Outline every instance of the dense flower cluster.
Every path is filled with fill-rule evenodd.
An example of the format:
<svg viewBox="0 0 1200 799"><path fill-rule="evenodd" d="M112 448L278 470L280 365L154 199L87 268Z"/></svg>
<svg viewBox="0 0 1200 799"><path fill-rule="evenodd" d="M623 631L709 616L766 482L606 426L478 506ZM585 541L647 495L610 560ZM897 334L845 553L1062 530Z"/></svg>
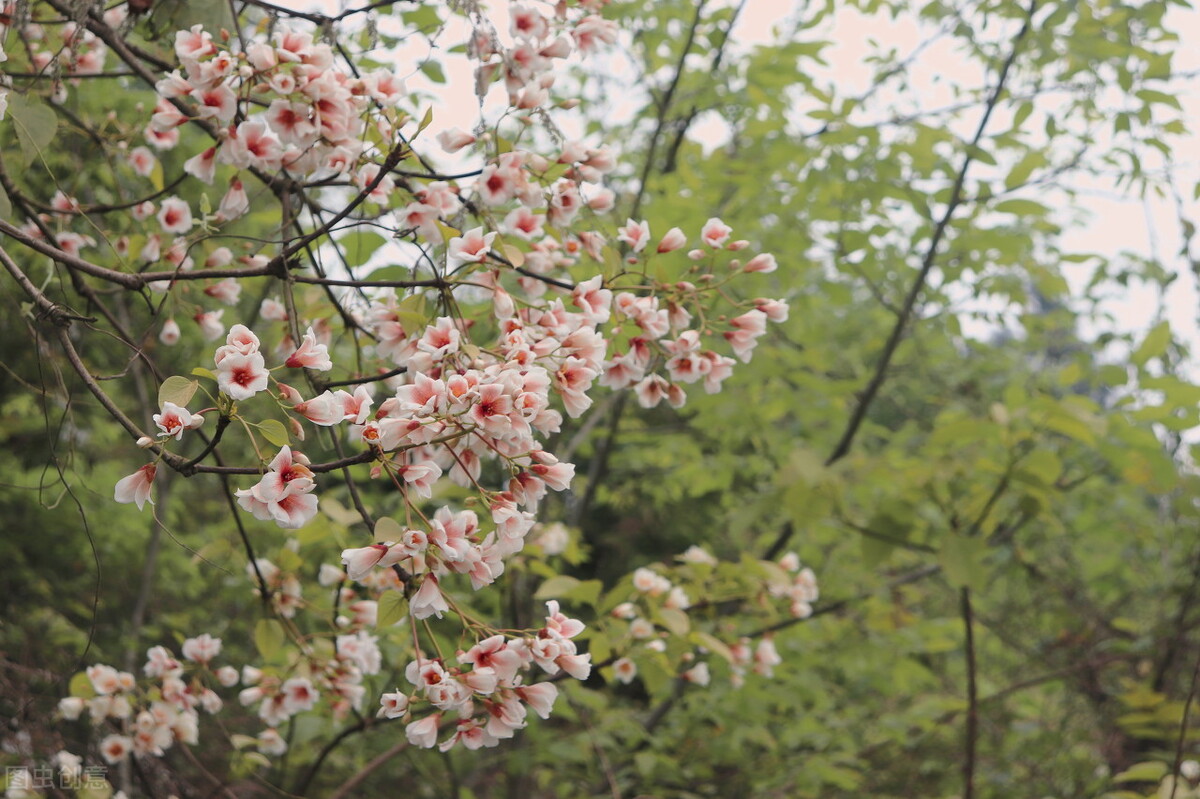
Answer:
<svg viewBox="0 0 1200 799"><path fill-rule="evenodd" d="M216 345L211 364L165 382L154 421L158 434L138 440L156 459L116 484L114 499L142 507L151 497L158 466L201 463L226 431L245 433L259 458L254 476L235 468L236 503L247 513L289 531L303 528L318 516L321 473L357 467L394 488L395 520L359 508L374 542L341 550L341 566L321 565L318 582L333 591L335 630L325 635L304 629L303 561L291 542L274 558L255 557L246 569L263 601L284 623L256 641L267 664L212 670L221 642L204 636L185 642L183 654L198 669L190 684L166 649L151 650L146 687L97 665L93 718L136 719L105 740L106 758L160 754L175 741L195 741L195 706L215 712L221 703L205 681L240 687L238 702L255 710L264 727L255 740L259 753L278 756L288 748L278 729L300 713L319 712L340 719L359 711L386 659L379 640L403 641L407 687L382 693L377 715L406 721L406 739L420 747L492 746L524 727L530 710L546 719L565 677L633 681L648 658L687 684L708 685L720 654L735 685L749 670L768 677L780 659L770 638L696 641L688 635L708 588L699 569L716 569L717 561L695 546L680 558L687 574L656 566L633 573L630 596L588 630L551 598L543 627L501 631L474 617L460 591L481 591L524 560L545 496L570 490L576 469L550 451L549 438L589 411L600 392L629 390L642 408L684 407L691 387L718 393L739 362L749 362L769 323L787 320L787 303L772 299L738 300L729 285L778 267L715 217L690 234L674 227L656 239L646 219L606 228L599 216L616 205L615 156L607 146L553 137L549 154L482 132L444 131L437 139L444 152L466 151L484 159L479 171L453 180L436 175L398 179L392 170L415 146L405 85L389 70L352 73L309 31L284 26L247 40L195 27L175 35L176 69L157 82L158 102L143 136L158 152L189 142L180 131L192 124L211 138L185 161L184 173L208 185L229 176L222 198L194 207L175 193L138 203L131 216L143 227L142 263L167 262L175 271L147 284L166 295L159 341L174 346L184 335L172 317L191 295L200 337ZM182 272L227 269L236 260L262 278L282 259L212 247L209 236L251 209L250 180L268 187L279 180L341 187L330 194L421 251L412 291L358 287L344 293L327 287L339 313L316 319L293 295L262 294L253 316L243 309L242 280L216 275L192 295ZM603 1L554 7L512 4L509 44L479 16L469 45L480 87L502 81L512 111L533 126L550 103L555 62L614 42L617 26L597 15ZM808 615L817 596L815 577L791 556L738 577L744 596L784 600L795 617ZM338 462L319 464L299 449L316 429L329 429L348 453ZM464 647L448 658L427 625L446 617L460 628ZM533 557L552 558L569 546L565 527L540 528ZM133 174L148 180L158 167L153 149L139 145L126 153ZM51 206L65 228L81 205L60 191ZM276 635L299 652L284 664L264 653ZM90 242L64 229L57 245L76 254ZM194 450L209 435L207 448L192 462L172 449ZM78 714L79 696L64 700L63 715ZM207 397L206 408L188 410L197 390ZM133 240L121 236L114 249L129 256ZM227 309L248 321L226 328ZM337 370L365 376L326 382ZM161 697L137 711L134 696ZM661 279L672 270L688 279Z"/></svg>

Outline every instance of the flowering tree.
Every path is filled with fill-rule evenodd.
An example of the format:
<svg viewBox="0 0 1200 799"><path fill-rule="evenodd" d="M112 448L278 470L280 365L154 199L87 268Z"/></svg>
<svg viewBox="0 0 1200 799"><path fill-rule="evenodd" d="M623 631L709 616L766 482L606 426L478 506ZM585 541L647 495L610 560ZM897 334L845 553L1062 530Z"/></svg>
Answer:
<svg viewBox="0 0 1200 799"><path fill-rule="evenodd" d="M175 779L160 759L181 746L228 751L230 772L302 794L326 780L324 762L354 735L386 726L395 748L493 748L554 711L564 679L630 683L642 668L684 685L707 686L717 659L727 680L770 674L780 661L769 635L750 635L768 619L811 615L817 581L794 554L722 564L700 546L609 587L567 575L573 544L552 494L571 489L576 469L565 457L597 397L629 392L642 408L685 406L689 392L715 393L788 307L754 285L777 264L716 217L663 231L611 213L634 186L603 185L617 158L606 143L564 138L554 115L577 104L559 74L616 41L617 25L603 17L603 2L510 5L506 29L474 7L405 9L403 3L372 3L331 17L252 1L175 10L130 1L110 7L53 0L13 6L6 29L7 104L0 262L25 296L28 323L48 352L124 431L128 458L141 451L144 463L114 484L112 498L151 515L170 472L225 497L260 613L152 645L135 667L94 662L72 679L57 712L66 722L87 717L96 736L89 750L56 754L58 771L75 779L87 763L113 767L112 778L78 788L91 796L119 787L151 793ZM426 134L435 114L428 96L405 88L404 74L441 69L431 59L389 67L371 60L397 42L443 26L453 16L465 30L481 112L475 129ZM135 95L138 108L95 114L101 85ZM323 744L288 757L301 718ZM436 164L460 152L479 166L450 176ZM252 636L256 652L232 659L224 640ZM342 796L379 765L372 762L337 791ZM714 621L748 613L739 631ZM296 532L272 549L270 528Z"/></svg>

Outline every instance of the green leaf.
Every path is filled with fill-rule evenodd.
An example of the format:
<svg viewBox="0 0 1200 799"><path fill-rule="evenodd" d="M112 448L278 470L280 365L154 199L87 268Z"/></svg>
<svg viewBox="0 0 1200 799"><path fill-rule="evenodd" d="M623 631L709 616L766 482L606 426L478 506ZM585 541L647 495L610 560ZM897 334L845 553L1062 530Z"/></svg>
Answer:
<svg viewBox="0 0 1200 799"><path fill-rule="evenodd" d="M1113 782L1158 782L1166 775L1169 769L1165 762L1145 761L1133 765L1113 777Z"/></svg>
<svg viewBox="0 0 1200 799"><path fill-rule="evenodd" d="M1141 366L1151 359L1163 355L1172 339L1170 327L1168 321L1162 321L1149 331L1146 337L1130 358L1134 363Z"/></svg>
<svg viewBox="0 0 1200 799"><path fill-rule="evenodd" d="M164 402L171 402L181 408L185 407L195 393L199 385L198 381L181 376L171 376L166 379L160 387L158 394L158 404L161 409Z"/></svg>
<svg viewBox="0 0 1200 799"><path fill-rule="evenodd" d="M70 696L87 699L95 696L95 690L90 680L85 672L78 672L71 679L68 686L68 691Z"/></svg>
<svg viewBox="0 0 1200 799"><path fill-rule="evenodd" d="M393 590L381 595L378 601L376 629L382 629L393 626L403 618L407 611L407 601L402 592Z"/></svg>
<svg viewBox="0 0 1200 799"><path fill-rule="evenodd" d="M432 105L425 112L417 128L417 134L419 134L431 124L434 119Z"/></svg>
<svg viewBox="0 0 1200 799"><path fill-rule="evenodd" d="M268 419L257 425L260 432L267 441L276 446L281 447L287 446L291 442L287 429L280 421L272 419Z"/></svg>
<svg viewBox="0 0 1200 799"><path fill-rule="evenodd" d="M1008 213L1020 216L1044 216L1049 212L1049 208L1042 204L1032 200L1022 199L1010 199L998 203L994 206L993 210L1000 213Z"/></svg>
<svg viewBox="0 0 1200 799"><path fill-rule="evenodd" d="M57 114L36 95L21 95L10 92L7 113L15 129L23 158L23 165L28 167L54 138L57 127Z"/></svg>
<svg viewBox="0 0 1200 799"><path fill-rule="evenodd" d="M6 192L2 189L0 189L0 219L10 220L12 216L12 208L10 200Z"/></svg>
<svg viewBox="0 0 1200 799"><path fill-rule="evenodd" d="M685 612L674 608L660 608L651 615L666 629L674 635L683 636L687 635L690 629L690 620Z"/></svg>
<svg viewBox="0 0 1200 799"><path fill-rule="evenodd" d="M191 374L198 377L202 377L213 380L217 379L216 373L211 370L201 367L197 367L192 370Z"/></svg>
<svg viewBox="0 0 1200 799"><path fill-rule="evenodd" d="M730 663L734 662L734 657L732 652L726 644L708 633L701 631L696 631L691 634L692 639L695 643L713 653L718 655Z"/></svg>
<svg viewBox="0 0 1200 799"><path fill-rule="evenodd" d="M390 542L394 543L400 541L403 535L405 528L394 519L389 517L382 517L376 521L374 532L374 542L381 544Z"/></svg>
<svg viewBox="0 0 1200 799"><path fill-rule="evenodd" d="M442 84L446 83L446 78L441 64L435 61L427 60L420 65L420 71L424 73L429 79L435 83Z"/></svg>
<svg viewBox="0 0 1200 799"><path fill-rule="evenodd" d="M939 553L939 562L949 583L957 587L972 587L980 585L984 581L985 574L982 559L986 551L986 543L980 538L974 538L951 532L945 539Z"/></svg>
<svg viewBox="0 0 1200 799"><path fill-rule="evenodd" d="M533 598L539 600L545 600L561 598L580 585L580 581L576 578L566 575L558 575L545 581L538 589Z"/></svg>
<svg viewBox="0 0 1200 799"><path fill-rule="evenodd" d="M256 647L264 659L271 660L280 649L286 639L285 631L280 623L273 619L262 619L257 622L254 633L254 639Z"/></svg>

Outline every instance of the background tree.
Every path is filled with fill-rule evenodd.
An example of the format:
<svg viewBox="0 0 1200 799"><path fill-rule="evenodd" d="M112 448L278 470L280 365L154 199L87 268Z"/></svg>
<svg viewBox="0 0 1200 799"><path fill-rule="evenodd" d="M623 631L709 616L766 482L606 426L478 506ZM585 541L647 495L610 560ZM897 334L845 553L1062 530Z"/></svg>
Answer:
<svg viewBox="0 0 1200 799"><path fill-rule="evenodd" d="M581 68L582 116L593 142L624 142L621 164L604 179L619 212L649 224L652 248L675 225L694 242L704 218L718 216L757 253L774 253L780 269L740 281L746 296L786 297L791 310L718 394L645 410L628 391L600 397L591 416L565 420L554 450L580 467L571 492L547 498L542 520L564 519L579 535L550 528L509 564L500 589L473 609L514 629L542 624L532 599L560 599L589 626L583 637L595 668L586 683L566 687L553 716L497 748L429 756L373 714L375 698L337 723L328 712L300 713L279 728L288 753L267 758L254 714L227 698L227 728L112 776L130 792L265 791L341 795L405 783L418 795L840 796L1187 795L1195 786L1171 778L1194 751L1195 619L1198 567L1188 443L1198 395L1184 368L1188 350L1163 322L1143 338L1078 332L1098 322L1098 300L1109 280L1168 281L1180 264L1063 251L1075 177L1117 170L1126 191L1172 191L1172 173L1145 168L1184 134L1165 3L926 5L918 15L931 40L907 54L878 49L873 88L853 97L820 75L824 29L837 6L798 10L772 44L746 49L734 37L745 3L609 4L638 81L620 93L645 103L628 123L605 107L616 79ZM396 492L351 470L342 489L322 481L323 511L293 535L230 511L236 481L159 476L155 521L108 501L109 488L139 462L64 358L80 329L108 336L83 351L107 394L149 431L163 378L206 363L212 346L186 337L173 350L156 341L164 317L216 307L185 280L163 300L121 291L60 256L42 284L36 236L18 226L56 210L55 190L88 204L81 218L133 254L146 246L132 220L89 207L134 202L124 162L153 104L138 73L172 66L175 29L233 27L225 4L160 4L146 17L107 26L99 13L50 2L30 8L45 30L74 17L112 48L103 67L135 75L85 79L57 106L41 102L87 48L55 50L20 26L8 35L10 99L3 182L14 223L1 228L12 240L3 396L12 536L5 536L4 675L15 763L33 768L63 746L100 761L89 723L47 724L71 674L97 660L136 672L146 646L213 630L231 662L287 663L273 612L246 583L247 550L304 579L307 608L321 618L341 613L340 596L317 598L316 571L396 507ZM386 138L369 151L397 185L383 203L362 203L340 218L354 227L294 250L304 267L246 277L237 312L253 318L277 295L291 322L272 329L299 342L298 319L328 319L346 332L330 347L347 374L311 374L303 396L375 375L358 301L335 286L438 280L439 244L391 220L439 174L433 160L389 162ZM229 233L267 258L322 230L358 195L356 187L312 185L303 194L263 174L244 218L198 238L198 263ZM633 229L610 226L598 260L609 287L641 268L665 304L680 280L697 281L711 262L639 256ZM369 70L357 49L396 44L392 3L334 18L302 13ZM924 54L947 45L978 69L947 76L954 104L930 107L916 85ZM218 203L182 175L188 150L162 152L148 190L182 197L195 212ZM406 327L454 312L493 326L466 295L435 294L398 317ZM505 279L535 277L539 251L508 235L489 257ZM384 670L369 686L387 692L402 682L407 642L382 626ZM827 595L811 603L790 596L790 549L822 576ZM257 2L232 4L246 38L285 23L285 11ZM399 9L399 22L446 46L445 9ZM481 164L523 140L492 117ZM400 252L426 269L358 268L397 257L372 230L401 234ZM305 451L345 458L347 443L306 425ZM1096 279L1083 298L1071 296L1063 265L1094 263ZM232 424L216 455L251 464L256 454ZM716 116L729 128L726 142L710 152L693 131ZM437 233L448 239L492 213L479 201ZM659 595L643 565L684 592L686 603ZM730 317L714 310L700 329L719 341ZM853 6L868 14L908 15L903 3ZM582 266L541 275L549 283L584 279ZM983 320L991 334L964 336L964 324ZM50 215L46 235L76 228ZM610 359L631 345L616 333ZM125 92L88 90L113 79ZM38 51L62 55L38 68ZM421 122L418 94L408 129Z"/></svg>

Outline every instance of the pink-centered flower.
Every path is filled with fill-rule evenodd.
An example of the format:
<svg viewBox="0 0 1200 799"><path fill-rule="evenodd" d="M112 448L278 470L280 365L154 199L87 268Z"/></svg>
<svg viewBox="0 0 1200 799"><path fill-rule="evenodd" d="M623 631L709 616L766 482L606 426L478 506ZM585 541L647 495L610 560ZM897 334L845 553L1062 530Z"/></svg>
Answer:
<svg viewBox="0 0 1200 799"><path fill-rule="evenodd" d="M327 345L317 343L316 335L311 325L303 337L300 345L297 349L287 360L285 365L292 368L298 368L302 367L322 371L331 370L333 366L328 354Z"/></svg>
<svg viewBox="0 0 1200 799"><path fill-rule="evenodd" d="M184 431L198 428L204 422L204 417L200 414L194 414L166 400L163 405L160 413L153 416L153 420L165 437L173 437L177 440L181 440Z"/></svg>
<svg viewBox="0 0 1200 799"><path fill-rule="evenodd" d="M115 501L119 503L136 503L139 510L143 509L145 503L149 501L153 504L150 493L157 468L155 464L147 464L134 473L118 481L115 487L114 494Z"/></svg>
<svg viewBox="0 0 1200 799"><path fill-rule="evenodd" d="M246 355L236 353L227 355L217 365L217 380L219 389L231 398L238 401L247 399L255 394L268 388L269 373L265 367L265 362L261 353L254 352Z"/></svg>

